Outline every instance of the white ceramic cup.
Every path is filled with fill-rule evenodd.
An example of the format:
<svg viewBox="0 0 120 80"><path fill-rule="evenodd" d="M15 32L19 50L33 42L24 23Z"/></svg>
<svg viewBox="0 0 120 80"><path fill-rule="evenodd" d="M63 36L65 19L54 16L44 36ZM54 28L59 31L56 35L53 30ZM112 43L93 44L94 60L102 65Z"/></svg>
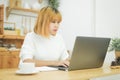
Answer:
<svg viewBox="0 0 120 80"><path fill-rule="evenodd" d="M20 71L22 72L29 73L35 71L35 63L22 63L20 67Z"/></svg>

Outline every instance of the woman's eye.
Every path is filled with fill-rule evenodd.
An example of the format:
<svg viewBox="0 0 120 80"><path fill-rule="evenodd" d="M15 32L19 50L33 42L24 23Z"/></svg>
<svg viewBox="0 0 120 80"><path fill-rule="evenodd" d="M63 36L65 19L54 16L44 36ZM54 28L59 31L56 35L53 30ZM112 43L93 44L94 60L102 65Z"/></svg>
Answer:
<svg viewBox="0 0 120 80"><path fill-rule="evenodd" d="M59 23L56 21L52 21L52 23Z"/></svg>
<svg viewBox="0 0 120 80"><path fill-rule="evenodd" d="M61 22L56 22L59 24Z"/></svg>
<svg viewBox="0 0 120 80"><path fill-rule="evenodd" d="M52 23L55 23L57 21L52 21Z"/></svg>

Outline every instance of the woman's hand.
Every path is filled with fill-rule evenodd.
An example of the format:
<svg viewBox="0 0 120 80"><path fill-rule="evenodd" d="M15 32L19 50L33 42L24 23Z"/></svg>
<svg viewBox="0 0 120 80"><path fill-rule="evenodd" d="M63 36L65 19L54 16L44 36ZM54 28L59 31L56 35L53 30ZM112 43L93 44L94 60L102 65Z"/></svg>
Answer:
<svg viewBox="0 0 120 80"><path fill-rule="evenodd" d="M44 66L61 66L68 67L69 65L69 60L68 59L61 61L48 61L36 60L30 59L26 59L22 62L34 62L35 63L37 67Z"/></svg>
<svg viewBox="0 0 120 80"><path fill-rule="evenodd" d="M57 66L61 66L68 67L70 62L68 61L70 60L65 60L61 61L58 61Z"/></svg>

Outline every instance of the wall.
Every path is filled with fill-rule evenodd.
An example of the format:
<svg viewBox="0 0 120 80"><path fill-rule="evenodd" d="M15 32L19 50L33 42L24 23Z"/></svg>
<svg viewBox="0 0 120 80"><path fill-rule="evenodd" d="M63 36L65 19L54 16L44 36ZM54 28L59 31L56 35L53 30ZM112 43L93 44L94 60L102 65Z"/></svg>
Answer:
<svg viewBox="0 0 120 80"><path fill-rule="evenodd" d="M0 4L4 3L4 1L2 0L0 0Z"/></svg>
<svg viewBox="0 0 120 80"><path fill-rule="evenodd" d="M119 23L120 19L120 7L119 3L120 5L120 0L96 0L96 35L99 36L103 36L107 37L105 36L110 37L120 37L120 21Z"/></svg>
<svg viewBox="0 0 120 80"><path fill-rule="evenodd" d="M120 8L119 10L120 4L120 0L74 0L76 1L70 0L61 0L60 10L61 10L63 17L63 21L62 21L60 30L64 37L68 48L69 49L71 50L73 47L74 40L76 36L91 36L108 37L119 37L120 35L120 21Z"/></svg>
<svg viewBox="0 0 120 80"><path fill-rule="evenodd" d="M65 40L66 46L67 44L67 49L72 50L74 45L75 37L78 36L92 36L93 34L92 20L92 16L93 17L91 13L93 12L93 6L92 4L93 0L61 0L60 10L62 14L63 18L63 20L61 24L60 31L62 33Z"/></svg>

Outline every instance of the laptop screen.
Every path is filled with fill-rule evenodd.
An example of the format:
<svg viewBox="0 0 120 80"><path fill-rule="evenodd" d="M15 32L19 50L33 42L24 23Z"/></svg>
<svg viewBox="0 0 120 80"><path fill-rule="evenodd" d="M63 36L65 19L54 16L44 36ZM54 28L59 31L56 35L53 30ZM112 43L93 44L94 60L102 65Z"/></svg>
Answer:
<svg viewBox="0 0 120 80"><path fill-rule="evenodd" d="M74 46L73 51L71 58L70 63L68 70L77 70L84 69L97 68L102 66L106 55L110 40L110 38L93 37L85 37L80 36L76 37L76 38Z"/></svg>

